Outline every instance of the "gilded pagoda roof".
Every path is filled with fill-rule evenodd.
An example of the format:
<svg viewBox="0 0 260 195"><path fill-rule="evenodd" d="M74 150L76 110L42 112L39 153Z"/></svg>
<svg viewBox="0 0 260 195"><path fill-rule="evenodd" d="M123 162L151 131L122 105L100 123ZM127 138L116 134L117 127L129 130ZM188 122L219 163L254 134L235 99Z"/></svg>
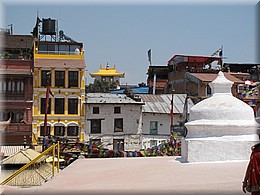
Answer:
<svg viewBox="0 0 260 195"><path fill-rule="evenodd" d="M103 65L100 65L99 72L94 73L90 73L90 75L91 77L104 76L104 77L109 76L118 76L122 78L125 76L125 73L120 73L116 71L116 67L115 64L113 68L112 68L107 65L104 69L102 66Z"/></svg>

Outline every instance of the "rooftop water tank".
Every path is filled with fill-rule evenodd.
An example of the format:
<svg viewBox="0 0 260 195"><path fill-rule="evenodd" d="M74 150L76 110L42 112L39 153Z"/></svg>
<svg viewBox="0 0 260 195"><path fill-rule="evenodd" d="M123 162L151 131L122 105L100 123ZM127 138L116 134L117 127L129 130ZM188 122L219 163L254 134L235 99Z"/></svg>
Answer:
<svg viewBox="0 0 260 195"><path fill-rule="evenodd" d="M55 26L56 20L49 18L47 19L42 19L42 34L47 35L56 35Z"/></svg>

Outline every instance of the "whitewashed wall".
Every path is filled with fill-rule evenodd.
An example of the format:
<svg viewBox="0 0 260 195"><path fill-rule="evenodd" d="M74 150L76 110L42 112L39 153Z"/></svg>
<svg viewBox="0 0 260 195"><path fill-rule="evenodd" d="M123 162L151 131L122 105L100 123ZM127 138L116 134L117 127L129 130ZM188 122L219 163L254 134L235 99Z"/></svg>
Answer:
<svg viewBox="0 0 260 195"><path fill-rule="evenodd" d="M86 119L85 123L86 123L85 127L86 139L89 140L89 134L92 139L100 139L105 144L113 144L113 139L124 139L125 144L124 145L124 150L131 150L140 149L141 145L140 140L140 136L136 134L141 131L142 116L141 111L142 105L132 104L86 104ZM91 123L88 119L101 119L105 119L101 121L101 134L91 134ZM123 132L114 132L114 118L123 118ZM121 114L114 114L114 107L121 107ZM93 114L93 107L99 107L99 114ZM108 145L107 148L109 149L113 149L113 145Z"/></svg>
<svg viewBox="0 0 260 195"><path fill-rule="evenodd" d="M151 147L150 142L150 140L156 140L158 145L162 142L160 141L166 140L169 138L170 132L170 114L163 114L147 113L143 113L142 116L143 121L142 126L142 135L143 133L142 140L142 148L147 148ZM150 135L150 122L153 121L158 121L158 135ZM181 119L181 114L174 114L173 120L174 118L174 124L177 125Z"/></svg>

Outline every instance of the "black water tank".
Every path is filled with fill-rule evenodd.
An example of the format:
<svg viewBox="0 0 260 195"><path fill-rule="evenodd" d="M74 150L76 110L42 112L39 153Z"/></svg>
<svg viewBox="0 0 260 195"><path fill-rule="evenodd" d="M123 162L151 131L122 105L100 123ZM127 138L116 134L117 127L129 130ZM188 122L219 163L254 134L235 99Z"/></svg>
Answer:
<svg viewBox="0 0 260 195"><path fill-rule="evenodd" d="M42 34L49 35L54 35L56 34L55 29L55 24L56 20L49 18L47 19L42 19Z"/></svg>

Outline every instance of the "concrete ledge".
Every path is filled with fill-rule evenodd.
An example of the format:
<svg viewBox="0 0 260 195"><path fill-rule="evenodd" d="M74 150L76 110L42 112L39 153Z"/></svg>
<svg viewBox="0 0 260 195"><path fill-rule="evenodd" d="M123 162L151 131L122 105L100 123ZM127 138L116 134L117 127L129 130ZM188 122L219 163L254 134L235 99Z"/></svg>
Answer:
<svg viewBox="0 0 260 195"><path fill-rule="evenodd" d="M182 157L182 161L185 162L199 162L222 161L244 160L248 160L250 158L251 152L251 147L255 144L259 142L257 141L245 141L237 140L234 138L229 140L220 138L210 139L212 138L197 139L193 138L195 139L188 139L182 140L182 151L181 149Z"/></svg>
<svg viewBox="0 0 260 195"><path fill-rule="evenodd" d="M144 194L201 194L216 194L235 195L244 194L241 189L242 183L247 166L248 161L213 163L180 163L179 157L150 157L140 158L122 158L100 159L79 159L63 170L56 176L41 186L33 188L16 188L8 186L3 186L4 190L3 194L7 195L14 194L24 195L37 194L95 194Z"/></svg>

